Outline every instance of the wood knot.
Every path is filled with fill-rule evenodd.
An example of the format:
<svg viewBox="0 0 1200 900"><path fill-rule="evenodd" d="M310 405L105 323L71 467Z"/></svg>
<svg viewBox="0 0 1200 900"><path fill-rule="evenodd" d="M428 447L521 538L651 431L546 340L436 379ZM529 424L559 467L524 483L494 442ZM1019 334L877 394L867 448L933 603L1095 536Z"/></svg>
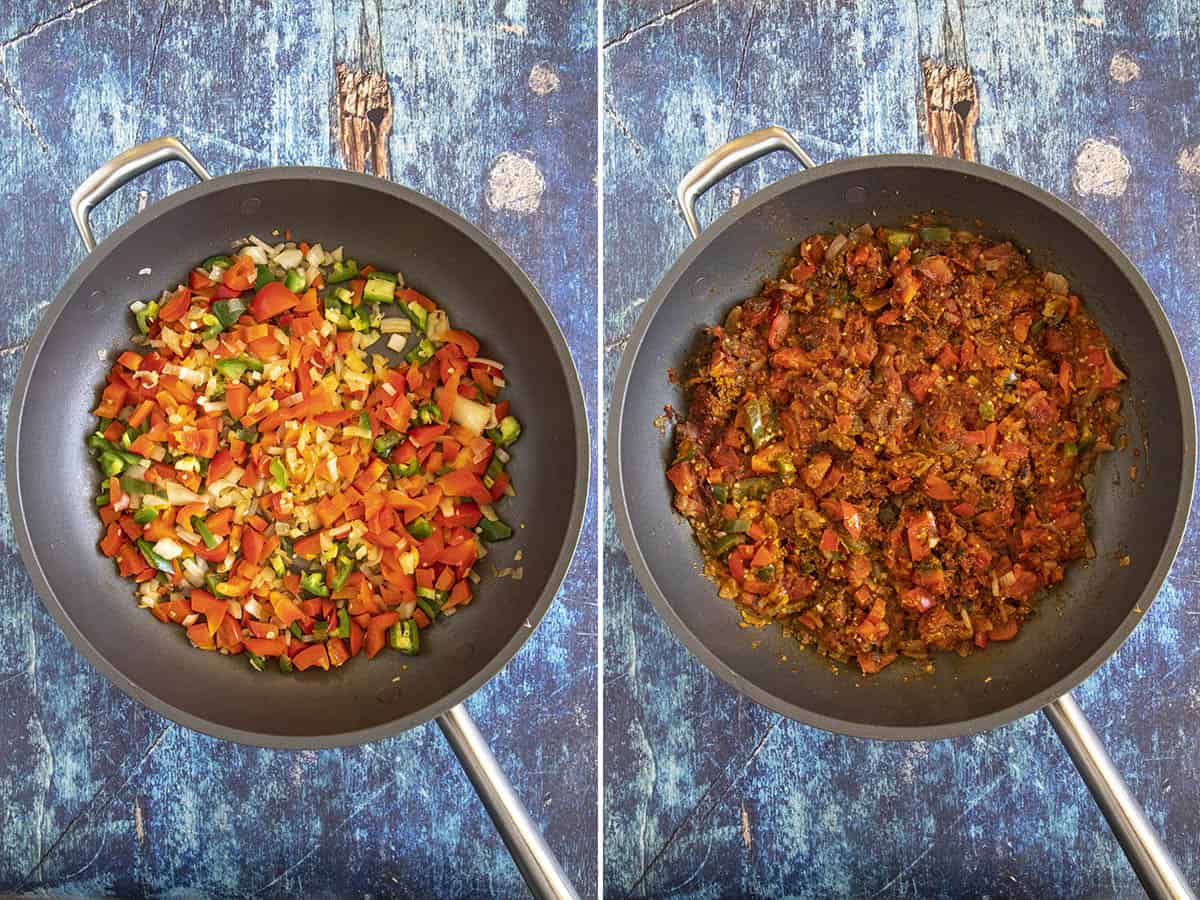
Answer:
<svg viewBox="0 0 1200 900"><path fill-rule="evenodd" d="M925 58L921 64L924 79L926 115L926 129L934 152L945 157L957 157L977 162L975 128L980 114L975 79L968 68L937 63Z"/></svg>
<svg viewBox="0 0 1200 900"><path fill-rule="evenodd" d="M353 171L368 172L387 178L390 174L388 144L393 118L390 88L385 75L380 72L368 72L352 69L344 64L337 64L336 75L339 145L344 164Z"/></svg>

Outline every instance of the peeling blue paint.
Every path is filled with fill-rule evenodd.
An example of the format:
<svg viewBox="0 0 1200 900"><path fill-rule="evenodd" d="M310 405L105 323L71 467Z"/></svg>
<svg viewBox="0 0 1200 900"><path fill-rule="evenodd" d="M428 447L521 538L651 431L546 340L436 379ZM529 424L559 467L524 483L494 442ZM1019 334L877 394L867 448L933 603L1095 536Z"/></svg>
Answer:
<svg viewBox="0 0 1200 900"><path fill-rule="evenodd" d="M175 133L216 173L283 164L338 165L333 73L338 62L387 72L396 117L389 144L393 179L437 198L496 238L540 287L558 317L581 372L589 410L595 410L595 11L583 2L471 3L262 3L245 0L76 0L0 7L0 170L0 204L7 224L0 262L8 272L49 256L54 287L83 256L66 208L67 195L97 164L138 141ZM0 532L0 742L0 891L102 895L346 895L510 897L524 892L519 874L435 726L430 725L375 745L295 755L223 743L171 724L127 699L89 668L42 609L22 568L6 514ZM557 602L522 652L467 705L583 896L595 895L596 803L595 769L596 541L585 537ZM489 210L483 198L489 164L505 150L533 157L547 182L541 206L527 217ZM6 292L0 324L0 393L6 408L22 349L49 298L26 281ZM135 189L146 188L152 200L190 183L190 173L173 165L120 192L96 211L92 224L101 236L135 213ZM561 89L541 96L527 87L528 72L538 61L555 69ZM596 534L594 504L583 533Z"/></svg>
<svg viewBox="0 0 1200 900"><path fill-rule="evenodd" d="M1169 312L1195 380L1200 378L1200 320L1194 300L1200 290L1200 185L1176 163L1182 150L1197 145L1200 8L1193 2L1057 4L1031 0L994 4L890 3L616 0L606 4L605 67L605 396L641 303L690 241L672 198L675 183L704 154L731 136L773 123L789 128L818 162L865 153L924 152L921 58L970 65L978 82L981 114L977 135L981 161L1027 178L1078 206L1132 256ZM883 744L833 736L790 722L741 698L691 658L655 614L637 584L605 510L605 881L612 896L1128 897L1140 893L1136 878L1046 722L1035 715L975 738L919 744ZM1194 748L1199 701L1200 545L1194 520L1171 578L1144 622L1120 651L1076 695L1193 884L1200 884L1200 764ZM1071 171L1080 145L1089 137L1115 142L1131 163L1129 183L1121 196L1075 194ZM794 169L779 153L729 178L700 203L702 221ZM1141 75L1121 83L1108 74L1115 54L1129 54Z"/></svg>

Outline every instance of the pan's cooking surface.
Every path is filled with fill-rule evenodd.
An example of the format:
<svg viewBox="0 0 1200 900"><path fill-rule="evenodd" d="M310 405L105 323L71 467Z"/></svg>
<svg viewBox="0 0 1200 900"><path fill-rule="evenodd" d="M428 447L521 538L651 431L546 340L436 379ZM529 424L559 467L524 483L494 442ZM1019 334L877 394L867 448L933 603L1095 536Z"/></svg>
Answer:
<svg viewBox="0 0 1200 900"><path fill-rule="evenodd" d="M835 164L787 179L744 202L708 229L669 272L643 312L617 376L609 435L610 473L619 528L640 579L667 622L703 662L751 698L802 721L837 731L874 737L937 737L988 729L1037 708L1087 676L1133 628L1166 574L1186 518L1194 465L1194 427L1190 394L1177 346L1158 305L1132 266L1076 212L1013 178L978 167L919 157L881 157ZM685 522L671 511L669 486L662 474L670 437L653 424L668 403L682 409L682 395L666 378L666 370L680 365L699 325L717 321L731 305L751 295L803 235L835 225L896 223L931 207L966 227L982 216L988 234L1008 236L1034 251L1035 263L1064 273L1111 338L1131 373L1126 410L1129 447L1142 449L1137 486L1128 481L1132 454L1111 454L1100 465L1091 494L1097 561L1075 569L1015 642L966 659L939 657L934 675L904 683L913 670L898 664L867 681L850 670L834 676L826 660L800 649L776 630L742 630L734 606L717 598L712 584L699 573L699 555ZM1114 557L1129 552L1132 565L1119 567Z"/></svg>
<svg viewBox="0 0 1200 900"><path fill-rule="evenodd" d="M21 494L13 509L25 561L43 595L49 589L58 600L50 609L82 651L122 688L170 717L219 736L283 746L316 746L376 738L420 723L462 699L498 670L526 639L552 599L578 537L586 487L586 426L578 383L558 328L524 276L481 234L432 202L386 182L323 169L275 169L217 179L175 195L117 232L72 275L31 342L14 398L9 437L9 486ZM299 239L351 247L359 258L403 273L411 285L438 298L456 322L480 336L483 353L503 359L514 391L513 410L527 426L511 468L521 493L505 503L524 553L522 582L485 576L473 605L428 635L428 653L399 662L394 655L352 663L324 678L261 677L247 667L189 648L180 630L161 625L130 601L128 585L95 549L99 526L92 507L97 475L82 442L92 424L90 411L114 349L127 345L132 323L127 304L173 285L198 260L251 233L265 236L286 226Z"/></svg>

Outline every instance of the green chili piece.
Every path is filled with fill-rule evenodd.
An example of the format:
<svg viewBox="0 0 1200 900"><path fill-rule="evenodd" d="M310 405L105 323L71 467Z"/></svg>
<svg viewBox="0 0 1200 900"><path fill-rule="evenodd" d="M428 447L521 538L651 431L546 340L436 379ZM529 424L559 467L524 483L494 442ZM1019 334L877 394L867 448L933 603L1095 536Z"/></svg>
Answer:
<svg viewBox="0 0 1200 900"><path fill-rule="evenodd" d="M1045 330L1047 323L1045 319L1040 318L1035 321L1032 324L1029 331L1029 336L1035 338L1037 337Z"/></svg>
<svg viewBox="0 0 1200 900"><path fill-rule="evenodd" d="M278 658L278 664L281 673L288 674L292 673L294 670L294 666L289 656L284 652Z"/></svg>
<svg viewBox="0 0 1200 900"><path fill-rule="evenodd" d="M209 272L215 267L227 269L233 266L234 260L228 256L224 255L215 255L207 258L202 262L201 267L205 272Z"/></svg>
<svg viewBox="0 0 1200 900"><path fill-rule="evenodd" d="M411 536L418 540L424 540L433 535L433 526L423 515L408 525L407 529Z"/></svg>
<svg viewBox="0 0 1200 900"><path fill-rule="evenodd" d="M160 307L157 301L149 301L143 308L135 313L135 319L140 332L144 334L148 333L150 322L156 318Z"/></svg>
<svg viewBox="0 0 1200 900"><path fill-rule="evenodd" d="M338 620L338 626L334 631L330 632L330 636L341 638L349 638L350 634L350 618L348 612L344 607L337 610Z"/></svg>
<svg viewBox="0 0 1200 900"><path fill-rule="evenodd" d="M979 402L978 407L980 418L988 422L994 421L996 416L996 411L993 402L989 399L984 399Z"/></svg>
<svg viewBox="0 0 1200 900"><path fill-rule="evenodd" d="M248 660L250 667L256 671L261 672L265 670L265 661L264 657L251 653L248 655Z"/></svg>
<svg viewBox="0 0 1200 900"><path fill-rule="evenodd" d="M420 460L415 456L404 463L393 463L389 464L389 471L394 478L400 478L413 476L420 472Z"/></svg>
<svg viewBox="0 0 1200 900"><path fill-rule="evenodd" d="M157 518L158 512L156 508L151 506L142 506L133 515L134 522L140 525L144 525L148 524Z"/></svg>
<svg viewBox="0 0 1200 900"><path fill-rule="evenodd" d="M436 618L438 614L438 610L432 605L428 599L418 596L416 602L419 608L429 617L431 621Z"/></svg>
<svg viewBox="0 0 1200 900"><path fill-rule="evenodd" d="M120 481L121 487L128 493L146 495L156 493L156 486L142 479L135 478L127 474L120 477Z"/></svg>
<svg viewBox="0 0 1200 900"><path fill-rule="evenodd" d="M324 581L324 573L320 571L304 573L301 577L301 588L306 591L316 596L326 597L329 596L329 590Z"/></svg>
<svg viewBox="0 0 1200 900"><path fill-rule="evenodd" d="M730 533L717 538L710 542L709 549L711 553L719 558L724 556L737 545L746 541L747 539L744 534L738 533Z"/></svg>
<svg viewBox="0 0 1200 900"><path fill-rule="evenodd" d="M95 499L95 505L98 507L102 507L106 505L110 502L110 497L108 493L99 493Z"/></svg>
<svg viewBox="0 0 1200 900"><path fill-rule="evenodd" d="M312 634L313 637L320 641L325 641L329 635L329 628L328 623L324 620L319 620L314 623Z"/></svg>
<svg viewBox="0 0 1200 900"><path fill-rule="evenodd" d="M771 490L772 482L768 477L756 476L739 480L734 483L732 491L732 500L736 502L747 499L762 499Z"/></svg>
<svg viewBox="0 0 1200 900"><path fill-rule="evenodd" d="M729 494L729 488L724 484L718 483L716 484L711 484L709 489L714 499L722 503L727 501Z"/></svg>
<svg viewBox="0 0 1200 900"><path fill-rule="evenodd" d="M341 261L335 261L329 274L326 279L328 283L335 284L347 281L357 276L359 272L359 268L356 260L352 259L348 259Z"/></svg>
<svg viewBox="0 0 1200 900"><path fill-rule="evenodd" d="M771 440L773 436L768 420L770 409L768 402L752 396L746 403L744 409L747 421L747 429L754 448L758 449Z"/></svg>
<svg viewBox="0 0 1200 900"><path fill-rule="evenodd" d="M216 587L223 583L224 579L220 578L214 573L210 572L205 574L205 583L210 593L217 594Z"/></svg>
<svg viewBox="0 0 1200 900"><path fill-rule="evenodd" d="M932 227L924 227L920 229L920 234L922 242L926 243L941 242L948 242L951 238L951 231L949 227L943 226L936 226Z"/></svg>
<svg viewBox="0 0 1200 900"><path fill-rule="evenodd" d="M427 327L428 313L425 308L415 301L411 301L403 305L403 310L416 327L423 333Z"/></svg>
<svg viewBox="0 0 1200 900"><path fill-rule="evenodd" d="M271 476L271 486L279 491L285 490L288 486L288 475L285 467L283 463L280 459L274 458L270 464L269 469Z"/></svg>
<svg viewBox="0 0 1200 900"><path fill-rule="evenodd" d="M435 349L431 341L427 338L422 338L419 343L406 353L405 360L411 364L416 363L418 364L426 362L434 356Z"/></svg>
<svg viewBox="0 0 1200 900"><path fill-rule="evenodd" d="M331 588L335 591L340 590L345 584L355 565L355 560L351 557L341 557L333 579L331 583Z"/></svg>
<svg viewBox="0 0 1200 900"><path fill-rule="evenodd" d="M374 440L373 444L373 448L376 454L387 457L403 439L403 435L395 431L389 431Z"/></svg>
<svg viewBox="0 0 1200 900"><path fill-rule="evenodd" d="M202 517L198 516L193 516L191 521L193 529L202 539L208 549L214 549L219 545L220 541L207 527Z"/></svg>
<svg viewBox="0 0 1200 900"><path fill-rule="evenodd" d="M1064 456L1069 457L1067 458L1078 456L1080 449L1078 444L1074 442L1066 442L1063 446L1063 450Z"/></svg>
<svg viewBox="0 0 1200 900"><path fill-rule="evenodd" d="M394 649L407 655L418 655L420 647L420 631L415 621L411 619L395 623L389 628L388 637L390 646Z"/></svg>
<svg viewBox="0 0 1200 900"><path fill-rule="evenodd" d="M293 636L299 639L303 637L303 631L298 622L292 622L289 629Z"/></svg>
<svg viewBox="0 0 1200 900"><path fill-rule="evenodd" d="M915 236L913 232L904 230L900 230L884 229L885 239L890 253L894 256L903 248L909 246Z"/></svg>
<svg viewBox="0 0 1200 900"><path fill-rule="evenodd" d="M234 436L248 444L256 443L260 436L258 430L253 426L248 428L238 428L233 431Z"/></svg>
<svg viewBox="0 0 1200 900"><path fill-rule="evenodd" d="M749 531L751 524L748 519L740 518L726 520L723 524L722 530L726 533L730 534L735 533L744 533Z"/></svg>
<svg viewBox="0 0 1200 900"><path fill-rule="evenodd" d="M419 422L425 425L439 423L443 420L440 408L437 404L431 403L424 403L417 409L417 417Z"/></svg>
<svg viewBox="0 0 1200 900"><path fill-rule="evenodd" d="M775 566L770 564L759 568L754 571L755 577L760 581L768 582L774 579L775 571Z"/></svg>

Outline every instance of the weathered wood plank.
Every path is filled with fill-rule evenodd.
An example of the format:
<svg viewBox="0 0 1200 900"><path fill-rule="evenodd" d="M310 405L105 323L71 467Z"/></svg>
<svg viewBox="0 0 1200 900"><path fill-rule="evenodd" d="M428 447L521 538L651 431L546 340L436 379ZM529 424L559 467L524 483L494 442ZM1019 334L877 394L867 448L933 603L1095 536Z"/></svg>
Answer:
<svg viewBox="0 0 1200 900"><path fill-rule="evenodd" d="M606 396L624 340L659 277L689 243L671 197L676 182L696 160L730 135L773 123L788 127L819 162L864 153L930 151L922 60L969 69L978 95L975 135L979 160L1025 177L1081 208L1130 253L1161 299L1180 337L1194 378L1200 352L1197 309L1200 193L1196 84L1200 11L1194 3L1051 4L1029 0L1003 4L1003 19L991 4L788 2L670 4L653 1L608 3L605 38L605 340L613 352L603 360ZM1046 723L1034 716L974 739L888 745L835 737L781 719L742 699L695 662L658 619L631 574L609 512L605 513L606 719L606 784L606 883L615 896L866 896L895 897L1136 895L1138 883ZM1200 684L1195 646L1198 542L1194 528L1156 605L1122 650L1077 695L1192 881L1200 883L1198 762L1193 749ZM702 220L795 167L779 154L733 176L700 204Z"/></svg>
<svg viewBox="0 0 1200 900"><path fill-rule="evenodd" d="M544 291L578 360L591 410L596 404L595 237L595 35L591 8L584 3L464 4L300 3L270 6L245 0L84 0L75 14L50 1L1 10L0 189L8 224L0 262L11 273L50 255L49 290L84 256L65 207L68 194L97 164L139 140L175 133L217 174L270 164L346 165L338 130L336 65L384 75L396 115L390 135L367 103L363 163L455 208L496 238ZM6 625L0 632L0 741L0 890L132 895L177 891L203 894L459 896L514 896L523 892L519 874L434 726L369 746L317 753L277 753L219 742L174 726L125 698L89 668L43 611L24 573L6 516L0 529L0 590ZM596 541L585 536L558 603L515 660L467 705L584 896L596 879L595 779L579 775L595 767ZM23 345L52 294L30 279L6 295L0 323L0 397L8 401ZM138 188L152 201L191 182L186 169L170 165L117 194L93 215L97 234L106 234L136 211ZM538 172L536 199L488 190L505 153ZM597 532L593 507L584 535Z"/></svg>

